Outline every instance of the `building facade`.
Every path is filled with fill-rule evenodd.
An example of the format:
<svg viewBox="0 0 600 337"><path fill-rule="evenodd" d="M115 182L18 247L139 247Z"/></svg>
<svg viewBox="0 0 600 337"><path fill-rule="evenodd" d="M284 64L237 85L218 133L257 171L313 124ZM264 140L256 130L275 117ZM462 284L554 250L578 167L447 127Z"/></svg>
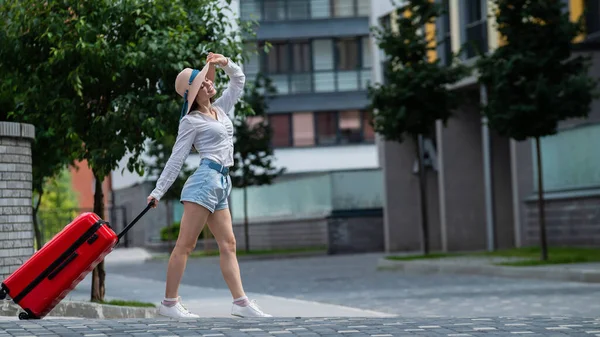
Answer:
<svg viewBox="0 0 600 337"><path fill-rule="evenodd" d="M485 91L478 85L475 73L452 88L467 93L472 103L461 106L445 126L437 124L435 138L430 140L430 153L437 163L427 171L427 181L430 246L435 250L446 251L481 250L538 244L537 189L534 144L530 141L519 142L501 137L487 127L481 116L478 105L485 102ZM542 140L543 171L545 186L547 233L550 244L595 245L599 240L600 215L592 205L598 203L600 182L593 148L600 145L596 130L600 125L600 103L596 101L592 104L590 117L585 120L571 120L561 123L559 133ZM386 251L415 250L421 248L419 194L417 179L413 167L415 159L414 144L407 143L401 144L378 140L379 156L384 178L385 198L384 227ZM460 54L460 61L471 65L477 58L476 48L485 53L492 51L502 42L495 26L491 1L483 0L464 1L450 0L442 2L447 12L426 30L435 30L437 49L433 56L447 62L449 52L456 53L468 42L473 44ZM584 53L592 57L593 65L591 76L600 77L600 53L597 48L600 37L600 11L597 1L563 0L571 19L576 20L587 10L585 35L578 38L572 53ZM371 25L393 25L396 12L389 1L372 1ZM375 52L374 81L384 81L380 66L386 56Z"/></svg>

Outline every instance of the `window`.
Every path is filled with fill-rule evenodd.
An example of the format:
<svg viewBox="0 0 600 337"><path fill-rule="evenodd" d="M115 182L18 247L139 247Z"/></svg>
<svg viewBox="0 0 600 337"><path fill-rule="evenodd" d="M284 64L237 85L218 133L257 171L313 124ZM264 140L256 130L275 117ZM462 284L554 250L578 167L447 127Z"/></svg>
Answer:
<svg viewBox="0 0 600 337"><path fill-rule="evenodd" d="M261 0L245 0L241 1L240 8L240 17L244 20L262 20L261 9Z"/></svg>
<svg viewBox="0 0 600 337"><path fill-rule="evenodd" d="M311 0L310 2L311 18L316 19L324 18L328 18L331 16L330 1L331 0Z"/></svg>
<svg viewBox="0 0 600 337"><path fill-rule="evenodd" d="M292 55L291 84L291 92L295 93L312 92L312 77L311 70L312 66L311 57L310 45L309 41L299 41L291 44Z"/></svg>
<svg viewBox="0 0 600 337"><path fill-rule="evenodd" d="M314 117L312 112L299 112L293 114L293 145L296 147L309 146L313 146L315 142Z"/></svg>
<svg viewBox="0 0 600 337"><path fill-rule="evenodd" d="M291 128L291 119L290 114L274 114L268 116L269 124L273 132L271 141L273 147L288 147L292 145Z"/></svg>
<svg viewBox="0 0 600 337"><path fill-rule="evenodd" d="M333 6L333 13L335 17L350 17L354 16L354 0L332 0Z"/></svg>
<svg viewBox="0 0 600 337"><path fill-rule="evenodd" d="M310 18L309 6L309 2L305 0L288 0L287 7L287 18L293 20L306 19Z"/></svg>
<svg viewBox="0 0 600 337"><path fill-rule="evenodd" d="M441 61L442 65L449 65L451 60L452 52L451 36L450 25L449 0L441 0L443 7L443 12L439 20L436 21L438 34L437 38L438 42L437 47L437 52Z"/></svg>
<svg viewBox="0 0 600 337"><path fill-rule="evenodd" d="M269 122L273 131L272 144L275 147L301 147L357 144L374 141L375 135L373 129L370 125L371 115L369 112L357 110L341 111L303 112L296 112L289 114L277 114L269 115ZM248 118L248 123L256 123L260 119Z"/></svg>
<svg viewBox="0 0 600 337"><path fill-rule="evenodd" d="M312 92L327 92L365 90L371 78L371 65L372 61L371 48L371 40L367 35L347 38L271 41L272 46L267 54L263 51L265 42L258 43L260 57L251 56L244 66L249 75L253 75L259 71L270 77L279 94L292 94ZM254 45L248 44L245 48L250 53L255 49ZM256 69L259 63L260 68Z"/></svg>
<svg viewBox="0 0 600 337"><path fill-rule="evenodd" d="M600 37L600 0L587 0L586 3L587 17L586 15L587 34L596 37Z"/></svg>
<svg viewBox="0 0 600 337"><path fill-rule="evenodd" d="M361 112L357 110L352 111L341 111L339 114L339 120L340 142L341 144L350 143L358 143L362 142L361 114Z"/></svg>
<svg viewBox="0 0 600 337"><path fill-rule="evenodd" d="M337 112L318 112L315 117L316 123L315 127L316 131L316 143L319 145L332 145L337 143Z"/></svg>
<svg viewBox="0 0 600 337"><path fill-rule="evenodd" d="M466 48L466 58L468 59L476 56L480 53L486 53L488 50L487 27L486 12L487 14L486 1L482 0L473 0L473 1L460 2L468 6L463 6L464 26L463 34L465 43L467 43Z"/></svg>
<svg viewBox="0 0 600 337"><path fill-rule="evenodd" d="M263 0L264 9L264 21L280 21L285 19L285 0Z"/></svg>
<svg viewBox="0 0 600 337"><path fill-rule="evenodd" d="M358 0L357 15L358 16L364 16L369 17L370 15L371 9L370 11L371 1L373 0Z"/></svg>
<svg viewBox="0 0 600 337"><path fill-rule="evenodd" d="M362 118L363 134L364 141L371 142L375 140L375 134L372 124L371 126L372 119L373 117L371 112L366 112L365 110L362 114Z"/></svg>

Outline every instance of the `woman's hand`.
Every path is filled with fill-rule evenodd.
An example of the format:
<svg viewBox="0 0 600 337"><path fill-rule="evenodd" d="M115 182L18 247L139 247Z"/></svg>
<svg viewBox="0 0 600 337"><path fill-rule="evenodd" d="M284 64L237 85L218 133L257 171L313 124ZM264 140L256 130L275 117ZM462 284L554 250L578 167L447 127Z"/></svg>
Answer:
<svg viewBox="0 0 600 337"><path fill-rule="evenodd" d="M207 62L213 64L222 66L226 66L228 63L228 59L224 56L220 54L216 54L211 52L210 51L207 57Z"/></svg>
<svg viewBox="0 0 600 337"><path fill-rule="evenodd" d="M154 204L150 207L155 208L156 208L158 204L158 200L151 196L148 196L147 201L148 205L149 204L153 201L154 201Z"/></svg>

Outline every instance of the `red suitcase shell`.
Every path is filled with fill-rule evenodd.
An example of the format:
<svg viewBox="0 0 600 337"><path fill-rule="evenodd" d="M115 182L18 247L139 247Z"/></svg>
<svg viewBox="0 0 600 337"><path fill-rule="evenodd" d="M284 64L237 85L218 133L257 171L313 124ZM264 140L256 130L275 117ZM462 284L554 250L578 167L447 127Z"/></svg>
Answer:
<svg viewBox="0 0 600 337"><path fill-rule="evenodd" d="M118 243L120 238L146 213L153 203L153 201L118 235L110 228L109 224L94 213L83 213L77 217L1 283L0 300L7 295L25 311L19 314L19 319L42 319L100 263L108 253L112 251Z"/></svg>
<svg viewBox="0 0 600 337"><path fill-rule="evenodd" d="M108 253L113 249L117 242L117 235L108 225L94 213L83 213L76 218L31 257L2 283L2 287L9 296L27 312L29 318L43 318L83 279L87 276Z"/></svg>

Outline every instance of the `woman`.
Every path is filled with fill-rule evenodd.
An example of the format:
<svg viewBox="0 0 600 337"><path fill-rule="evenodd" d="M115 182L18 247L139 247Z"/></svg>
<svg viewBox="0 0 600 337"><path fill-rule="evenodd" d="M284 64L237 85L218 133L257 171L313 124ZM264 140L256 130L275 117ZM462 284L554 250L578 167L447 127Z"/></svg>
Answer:
<svg viewBox="0 0 600 337"><path fill-rule="evenodd" d="M177 318L200 317L190 312L182 305L178 290L186 265L189 254L194 250L198 238L206 222L218 243L220 255L220 265L223 277L233 296L232 315L243 317L272 317L264 313L255 303L249 301L243 290L238 262L236 256L236 241L233 233L231 216L228 206L228 197L231 190L231 180L228 168L233 165L233 125L228 114L242 94L246 76L237 65L223 55L209 53L205 67L200 71L187 68L178 74L175 85L177 93L184 98L177 138L170 157L157 182L155 188L148 197L148 201L155 200L154 208L176 178L192 147L198 150L201 159L200 164L193 175L189 177L181 192L181 201L184 207L179 236L170 257L168 265L165 297L159 308L159 315ZM229 86L215 102L211 103L216 91L213 85L215 67L221 67L230 78Z"/></svg>

